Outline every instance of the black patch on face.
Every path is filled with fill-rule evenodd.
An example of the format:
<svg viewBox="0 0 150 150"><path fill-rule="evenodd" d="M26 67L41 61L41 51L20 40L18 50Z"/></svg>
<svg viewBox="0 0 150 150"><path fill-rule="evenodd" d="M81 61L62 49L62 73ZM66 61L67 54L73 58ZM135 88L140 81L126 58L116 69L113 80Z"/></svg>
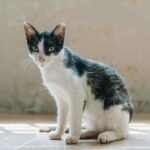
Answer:
<svg viewBox="0 0 150 150"><path fill-rule="evenodd" d="M44 33L43 40L44 38L44 43L43 48L44 46L44 51L45 55L49 56L50 55L53 53L55 55L56 55L60 52L63 47L64 41L63 39L60 39L54 35L52 34L54 33L51 33L47 34L49 33ZM51 47L54 47L54 51L49 51L50 46Z"/></svg>
<svg viewBox="0 0 150 150"><path fill-rule="evenodd" d="M32 55L33 52L39 52L38 46L39 40L39 36L37 35L33 36L32 38L28 39L27 38L27 43L29 51ZM37 50L36 51L32 48L35 47Z"/></svg>
<svg viewBox="0 0 150 150"><path fill-rule="evenodd" d="M127 104L129 106L131 105L131 101L129 96L128 91L122 79L115 70L108 66L103 64L98 63L93 61L89 61L88 59L82 58L74 53L70 50L67 48L65 48L65 54L66 58L64 59L64 63L67 68L71 69L74 73L80 77L84 75L82 74L86 74L87 78L87 84L91 87L91 91L95 97L96 100L98 100L102 101L104 105L103 106L104 110L106 110L110 108L112 106L121 104L124 106L124 104ZM132 115L132 107L125 107L122 109L128 111L130 114L130 118Z"/></svg>
<svg viewBox="0 0 150 150"><path fill-rule="evenodd" d="M35 52L39 52L38 47L39 41L40 43L42 39L44 40L43 45L44 54L48 56L50 56L52 54L56 55L60 52L63 47L64 41L61 39L59 39L52 34L52 33L45 31L43 32L38 32L38 34L29 39L27 39L28 48L30 52L31 53ZM54 47L54 50L53 51L49 51L50 46L51 47ZM36 47L37 49L37 51L35 51L34 52L33 47Z"/></svg>

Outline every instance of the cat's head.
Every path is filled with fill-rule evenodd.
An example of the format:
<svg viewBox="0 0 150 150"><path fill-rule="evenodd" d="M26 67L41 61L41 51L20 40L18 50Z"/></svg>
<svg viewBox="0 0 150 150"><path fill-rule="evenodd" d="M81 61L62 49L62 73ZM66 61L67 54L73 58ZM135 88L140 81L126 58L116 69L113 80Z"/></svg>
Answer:
<svg viewBox="0 0 150 150"><path fill-rule="evenodd" d="M36 64L42 67L46 66L52 59L58 55L63 48L64 43L65 29L65 24L63 23L58 24L54 29L53 31L49 32L48 31L40 32L34 28L31 24L27 23L24 23L24 26L25 32L28 48L29 54L32 59L33 59Z"/></svg>

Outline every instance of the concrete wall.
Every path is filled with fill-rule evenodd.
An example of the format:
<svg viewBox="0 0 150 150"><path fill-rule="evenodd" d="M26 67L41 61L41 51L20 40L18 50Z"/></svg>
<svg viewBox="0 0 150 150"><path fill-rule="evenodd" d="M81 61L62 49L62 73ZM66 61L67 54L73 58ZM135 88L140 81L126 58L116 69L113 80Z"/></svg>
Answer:
<svg viewBox="0 0 150 150"><path fill-rule="evenodd" d="M127 81L135 105L135 109L139 111L150 111L150 30L150 0L42 0L44 1L38 0L0 0L0 112L51 112L55 111L55 103L49 95L47 90L43 87L38 68L33 64L27 66L28 62L27 50L23 27L22 23L25 21L29 22L37 27L37 28L42 30L47 29L49 30L62 21L67 23L66 43L73 49L81 55L110 64L116 68L125 77L126 83Z"/></svg>

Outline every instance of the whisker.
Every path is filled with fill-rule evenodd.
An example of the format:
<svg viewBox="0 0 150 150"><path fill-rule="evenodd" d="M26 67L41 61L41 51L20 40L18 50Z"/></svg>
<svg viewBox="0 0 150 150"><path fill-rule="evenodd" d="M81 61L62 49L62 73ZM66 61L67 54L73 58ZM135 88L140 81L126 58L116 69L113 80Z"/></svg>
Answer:
<svg viewBox="0 0 150 150"><path fill-rule="evenodd" d="M23 71L26 71L27 67L28 69L30 65L31 66L33 63L34 62L30 62L27 64L26 65L23 69Z"/></svg>
<svg viewBox="0 0 150 150"><path fill-rule="evenodd" d="M27 58L28 59L22 60L22 63L26 62L24 63L28 62L31 62L31 59Z"/></svg>

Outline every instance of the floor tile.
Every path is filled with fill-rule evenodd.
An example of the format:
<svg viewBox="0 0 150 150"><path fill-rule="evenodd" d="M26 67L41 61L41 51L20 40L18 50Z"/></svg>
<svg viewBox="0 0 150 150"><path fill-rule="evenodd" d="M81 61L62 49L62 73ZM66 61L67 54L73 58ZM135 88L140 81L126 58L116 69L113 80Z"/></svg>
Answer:
<svg viewBox="0 0 150 150"><path fill-rule="evenodd" d="M37 128L41 126L46 127L52 126L56 126L54 115L51 120L51 117L47 117L43 120L40 115L35 117L37 118L35 120L34 115L29 117L27 115L25 119L14 119L9 120L9 116L5 116L4 120L0 118L0 150L49 150L54 149L59 150L63 149L70 150L79 149L86 150L91 149L95 150L99 149L104 150L108 149L109 150L134 150L132 149L139 150L150 150L150 122L149 118L143 119L134 119L134 120L130 125L130 132L127 138L123 140L118 141L108 144L100 144L95 140L80 140L78 145L65 145L64 141L63 140L59 141L55 141L49 140L48 135L50 134L46 133L37 133ZM139 116L142 117L142 115Z"/></svg>

